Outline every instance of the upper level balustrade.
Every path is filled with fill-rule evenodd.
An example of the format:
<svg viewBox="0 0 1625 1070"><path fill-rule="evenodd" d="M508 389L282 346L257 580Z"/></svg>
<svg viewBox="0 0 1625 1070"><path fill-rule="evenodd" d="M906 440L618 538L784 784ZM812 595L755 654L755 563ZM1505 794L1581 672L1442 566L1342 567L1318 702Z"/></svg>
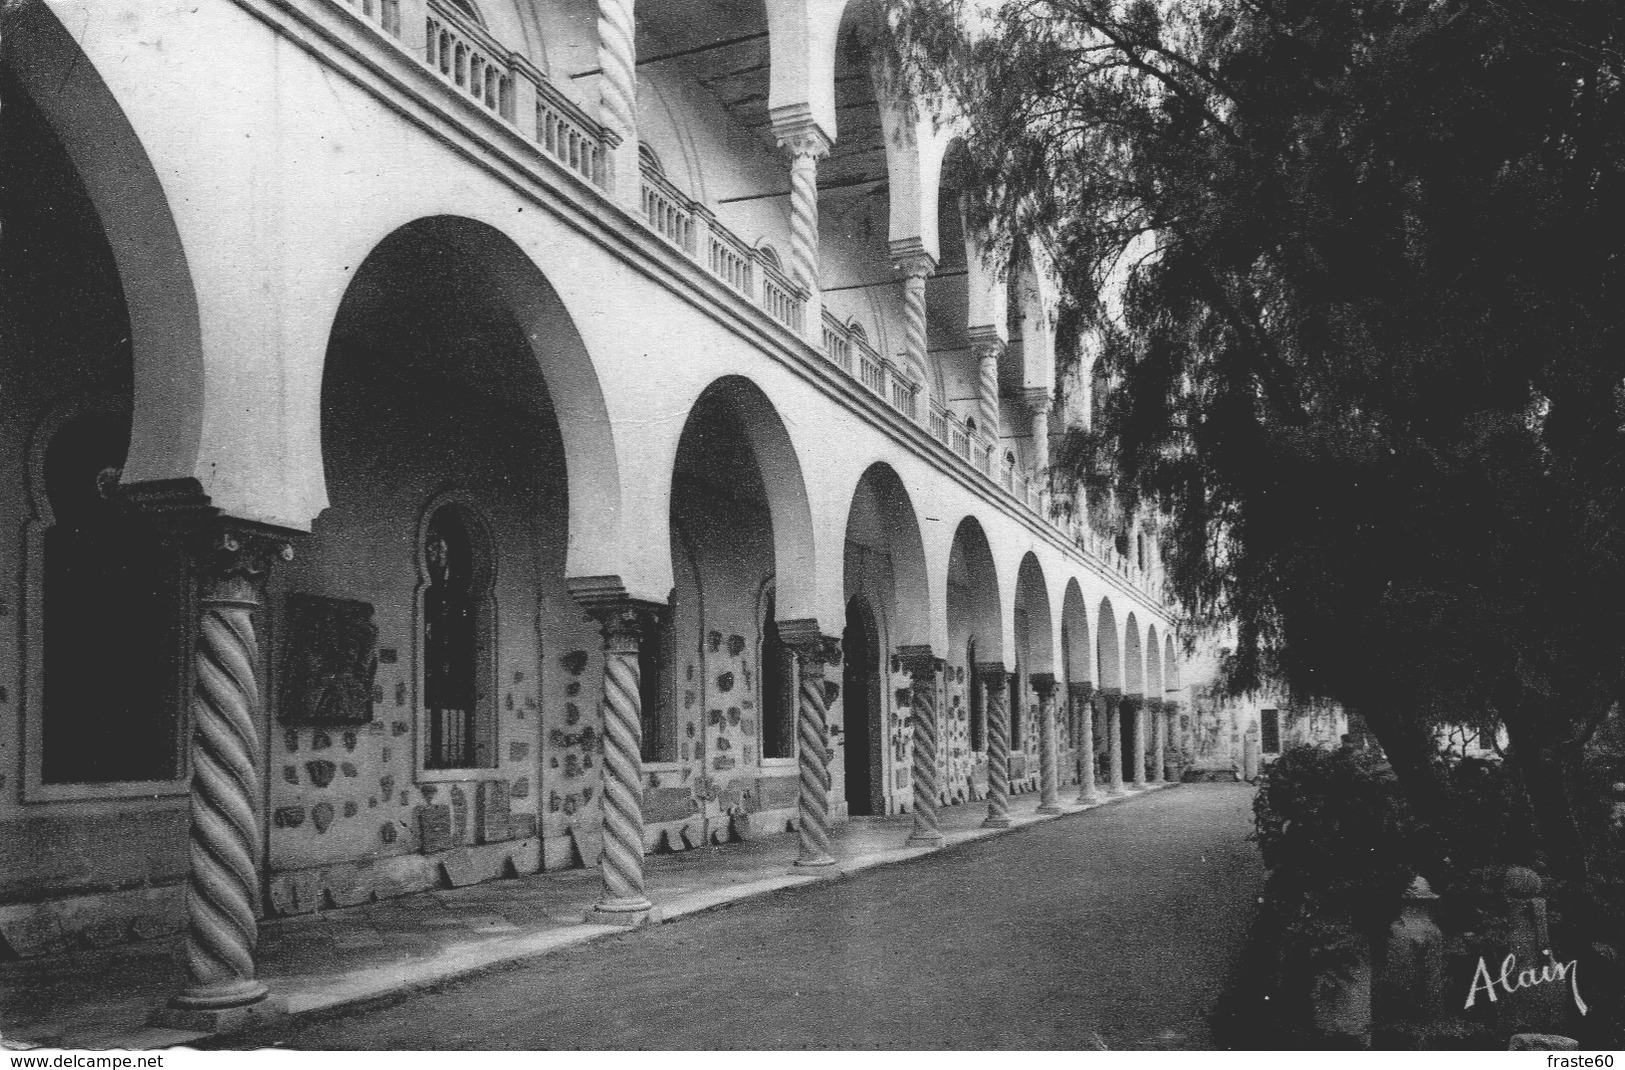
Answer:
<svg viewBox="0 0 1625 1070"><path fill-rule="evenodd" d="M607 189L607 152L619 139L556 88L526 56L509 49L447 0L326 0L400 46L405 36L403 19L422 13L426 47L417 60L455 93L498 122L519 132L542 152L593 187ZM856 326L843 325L825 310L822 327L823 349L831 364L855 379L910 423L924 423L929 435L1013 500L1059 531L1082 554L1163 604L1160 574L1133 566L1110 541L1095 534L1076 509L1066 509L1046 492L1040 482L1003 465L999 444L974 431L935 399L922 404L920 384L900 374L898 367L876 352ZM784 269L770 249L752 247L719 222L708 208L682 194L647 157L640 174L642 215L649 228L677 252L792 332L802 334L808 294Z"/></svg>

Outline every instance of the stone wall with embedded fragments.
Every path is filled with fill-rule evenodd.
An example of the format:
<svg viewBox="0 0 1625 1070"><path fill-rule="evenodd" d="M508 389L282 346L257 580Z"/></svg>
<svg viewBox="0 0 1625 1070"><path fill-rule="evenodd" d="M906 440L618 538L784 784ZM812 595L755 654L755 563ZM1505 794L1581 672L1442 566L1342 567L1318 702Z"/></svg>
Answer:
<svg viewBox="0 0 1625 1070"><path fill-rule="evenodd" d="M30 675L29 611L42 592L30 589L28 541L44 443L60 422L89 404L128 410L131 394L130 328L116 266L77 176L37 110L21 92L7 94L0 158L12 162L4 175L4 242L0 244L0 533L0 729L0 957L38 955L75 947L98 946L169 931L183 915L189 805L183 781L139 793L59 784L53 799L28 790L26 763L32 745L37 762L39 725L25 726L27 707L39 708L43 680ZM99 671L98 651L83 651L85 671Z"/></svg>
<svg viewBox="0 0 1625 1070"><path fill-rule="evenodd" d="M483 397L440 384L434 392L381 376L352 405L351 419L333 421L325 443L330 504L275 581L268 614L271 722L268 727L271 908L285 914L346 905L441 885L466 883L573 861L572 824L589 820L595 832L597 697L601 684L598 636L563 586L565 491L558 443L543 420L495 418ZM421 692L421 532L426 509L453 500L483 528L488 658L478 680L481 721L475 769L426 769L428 723ZM292 657L301 644L291 607L301 595L368 606L376 633L376 665L361 724L305 724ZM543 739L565 733L573 743L544 753Z"/></svg>
<svg viewBox="0 0 1625 1070"><path fill-rule="evenodd" d="M772 528L764 503L725 495L708 483L686 482L673 497L673 558L677 605L663 717L675 743L665 760L645 763L644 813L646 846L655 851L678 851L784 829L795 810L797 783L794 760L762 758L761 617L773 568ZM788 719L793 734L793 706Z"/></svg>

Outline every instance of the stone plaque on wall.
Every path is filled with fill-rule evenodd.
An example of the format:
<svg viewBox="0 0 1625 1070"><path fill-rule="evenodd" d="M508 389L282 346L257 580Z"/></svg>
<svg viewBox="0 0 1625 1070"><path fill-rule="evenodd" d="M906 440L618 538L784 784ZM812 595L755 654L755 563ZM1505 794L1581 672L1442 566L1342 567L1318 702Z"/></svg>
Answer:
<svg viewBox="0 0 1625 1070"><path fill-rule="evenodd" d="M504 779L480 782L476 801L478 817L477 830L477 841L483 843L502 842L512 836L509 785Z"/></svg>
<svg viewBox="0 0 1625 1070"><path fill-rule="evenodd" d="M376 644L379 632L373 621L374 608L370 603L305 594L289 594L285 600L284 633L286 637L283 679L279 692L279 720L285 724L330 725L366 724L373 719L374 679L377 667Z"/></svg>

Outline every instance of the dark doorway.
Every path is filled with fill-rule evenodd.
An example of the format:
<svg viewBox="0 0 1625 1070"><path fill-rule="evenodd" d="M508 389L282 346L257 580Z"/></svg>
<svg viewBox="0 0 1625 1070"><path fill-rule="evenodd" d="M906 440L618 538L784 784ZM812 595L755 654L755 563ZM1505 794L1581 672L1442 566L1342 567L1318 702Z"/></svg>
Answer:
<svg viewBox="0 0 1625 1070"><path fill-rule="evenodd" d="M794 758L794 717L797 706L796 665L793 653L782 640L775 616L775 598L770 594L765 602L761 659L762 755L766 758Z"/></svg>
<svg viewBox="0 0 1625 1070"><path fill-rule="evenodd" d="M1134 774L1136 753L1135 724L1140 714L1129 701L1123 701L1119 707L1119 713L1122 765L1122 776L1125 781L1131 780Z"/></svg>
<svg viewBox="0 0 1625 1070"><path fill-rule="evenodd" d="M1008 695L1008 715L1009 732L1008 745L1012 752L1021 750L1025 747L1024 720L1024 665L1018 660L1014 670L1007 679Z"/></svg>
<svg viewBox="0 0 1625 1070"><path fill-rule="evenodd" d="M876 757L881 713L878 632L872 612L864 598L854 597L848 604L842 643L843 669L842 691L845 727L845 763L846 793L849 814L853 816L874 815L883 796Z"/></svg>
<svg viewBox="0 0 1625 1070"><path fill-rule="evenodd" d="M986 751L986 725L982 683L976 660L976 649L974 641L967 646L966 668L969 699L969 731L971 751L979 753Z"/></svg>

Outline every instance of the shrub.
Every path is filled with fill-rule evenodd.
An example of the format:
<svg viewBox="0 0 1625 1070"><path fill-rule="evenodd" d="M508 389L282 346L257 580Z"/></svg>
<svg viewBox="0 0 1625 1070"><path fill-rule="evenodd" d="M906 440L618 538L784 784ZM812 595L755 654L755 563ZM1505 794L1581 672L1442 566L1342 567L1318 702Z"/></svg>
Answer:
<svg viewBox="0 0 1625 1070"><path fill-rule="evenodd" d="M1289 747L1263 775L1254 802L1255 834L1275 892L1289 899L1305 897L1314 901L1317 910L1344 916L1364 930L1384 928L1397 911L1399 895L1418 871L1418 835L1392 772L1381 759L1352 748Z"/></svg>

